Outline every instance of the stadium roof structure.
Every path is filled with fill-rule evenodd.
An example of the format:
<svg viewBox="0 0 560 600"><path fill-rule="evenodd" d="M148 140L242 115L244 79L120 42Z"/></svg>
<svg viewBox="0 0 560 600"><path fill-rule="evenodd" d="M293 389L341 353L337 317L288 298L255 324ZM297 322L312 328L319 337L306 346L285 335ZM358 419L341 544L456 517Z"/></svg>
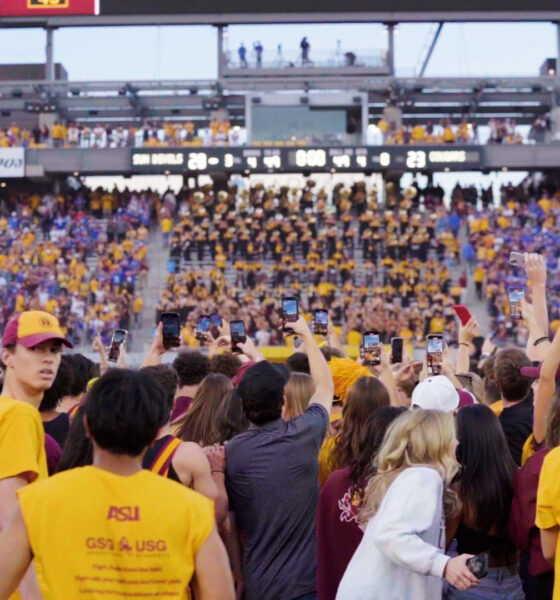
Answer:
<svg viewBox="0 0 560 600"><path fill-rule="evenodd" d="M377 122L387 104L401 108L405 124L425 123L447 117L456 122L465 117L472 123L486 124L490 118L513 118L520 124L532 124L536 117L544 114L557 105L560 92L560 79L554 76L526 78L415 78L334 76L328 77L267 78L254 76L250 78L230 78L224 80L146 81L114 82L24 81L0 82L0 126L7 126L13 121L28 123L35 112L53 112L63 119L86 123L130 124L144 119L206 122L216 107L227 108L232 124L244 125L246 102L261 92L290 92L303 94L325 94L343 91L354 91L367 94L369 123Z"/></svg>
<svg viewBox="0 0 560 600"><path fill-rule="evenodd" d="M0 27L48 27L114 25L212 24L217 25L256 23L384 22L457 21L560 21L560 7L556 0L450 0L347 0L343 2L326 2L322 0L285 0L281 3L270 0L245 0L241 2L229 0L99 0L1 0L0 5Z"/></svg>

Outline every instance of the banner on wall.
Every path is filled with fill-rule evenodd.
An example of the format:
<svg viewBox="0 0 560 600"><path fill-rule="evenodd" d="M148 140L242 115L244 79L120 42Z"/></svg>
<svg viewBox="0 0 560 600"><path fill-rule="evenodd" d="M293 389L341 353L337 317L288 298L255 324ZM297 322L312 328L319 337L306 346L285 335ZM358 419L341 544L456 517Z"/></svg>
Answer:
<svg viewBox="0 0 560 600"><path fill-rule="evenodd" d="M0 0L0 16L48 16L71 15L96 15L96 0Z"/></svg>
<svg viewBox="0 0 560 600"><path fill-rule="evenodd" d="M22 148L0 148L0 178L20 178L25 176L25 150Z"/></svg>

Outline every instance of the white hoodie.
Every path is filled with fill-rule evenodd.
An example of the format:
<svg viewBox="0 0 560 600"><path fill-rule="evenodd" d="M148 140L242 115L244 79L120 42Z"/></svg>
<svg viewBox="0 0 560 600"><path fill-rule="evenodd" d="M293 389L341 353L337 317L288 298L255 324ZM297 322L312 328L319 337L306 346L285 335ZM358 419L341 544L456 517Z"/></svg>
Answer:
<svg viewBox="0 0 560 600"><path fill-rule="evenodd" d="M444 554L445 544L445 521L443 511L443 481L437 471L429 467L410 467L398 475L387 491L378 511L368 524L363 539L350 562L339 586L336 600L435 600L442 597L442 577L449 557Z"/></svg>

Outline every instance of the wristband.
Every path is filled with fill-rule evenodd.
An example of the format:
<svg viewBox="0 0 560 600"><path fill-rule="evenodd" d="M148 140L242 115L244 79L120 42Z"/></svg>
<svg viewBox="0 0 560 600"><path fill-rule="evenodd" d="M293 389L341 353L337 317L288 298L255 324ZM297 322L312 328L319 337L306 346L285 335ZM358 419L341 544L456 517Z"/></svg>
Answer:
<svg viewBox="0 0 560 600"><path fill-rule="evenodd" d="M470 347L470 344L465 342L459 342L458 344L459 346L463 345L469 347Z"/></svg>
<svg viewBox="0 0 560 600"><path fill-rule="evenodd" d="M549 340L548 336L544 336L539 338L533 342L533 346L536 346L541 343L545 341L549 341Z"/></svg>

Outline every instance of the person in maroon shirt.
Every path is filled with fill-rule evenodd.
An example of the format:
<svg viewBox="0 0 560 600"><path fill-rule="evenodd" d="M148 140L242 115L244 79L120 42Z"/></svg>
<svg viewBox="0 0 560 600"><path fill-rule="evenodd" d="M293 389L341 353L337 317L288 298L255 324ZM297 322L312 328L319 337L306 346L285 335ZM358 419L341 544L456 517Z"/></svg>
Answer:
<svg viewBox="0 0 560 600"><path fill-rule="evenodd" d="M400 407L384 406L375 410L371 415L359 441L358 453L350 467L337 470L330 475L321 490L317 513L318 562L317 567L317 600L335 600L338 586L349 563L362 538L363 533L359 526L358 515L367 482L373 475L372 461L383 440L386 430L392 421L407 409Z"/></svg>
<svg viewBox="0 0 560 600"><path fill-rule="evenodd" d="M544 459L549 450L560 445L560 397L557 392L550 407L547 425L545 445L526 461L524 466L516 472L513 479L514 493L508 530L510 538L520 549L529 553L529 572L530 578L526 583L526 592L528 600L548 600L552 598L554 583L554 572L553 567L543 556L540 538L540 531L535 525L538 482Z"/></svg>
<svg viewBox="0 0 560 600"><path fill-rule="evenodd" d="M179 379L179 385L171 418L171 422L173 423L185 415L193 400L203 379L210 373L210 359L199 351L191 350L181 350L173 362L173 367L177 374Z"/></svg>

